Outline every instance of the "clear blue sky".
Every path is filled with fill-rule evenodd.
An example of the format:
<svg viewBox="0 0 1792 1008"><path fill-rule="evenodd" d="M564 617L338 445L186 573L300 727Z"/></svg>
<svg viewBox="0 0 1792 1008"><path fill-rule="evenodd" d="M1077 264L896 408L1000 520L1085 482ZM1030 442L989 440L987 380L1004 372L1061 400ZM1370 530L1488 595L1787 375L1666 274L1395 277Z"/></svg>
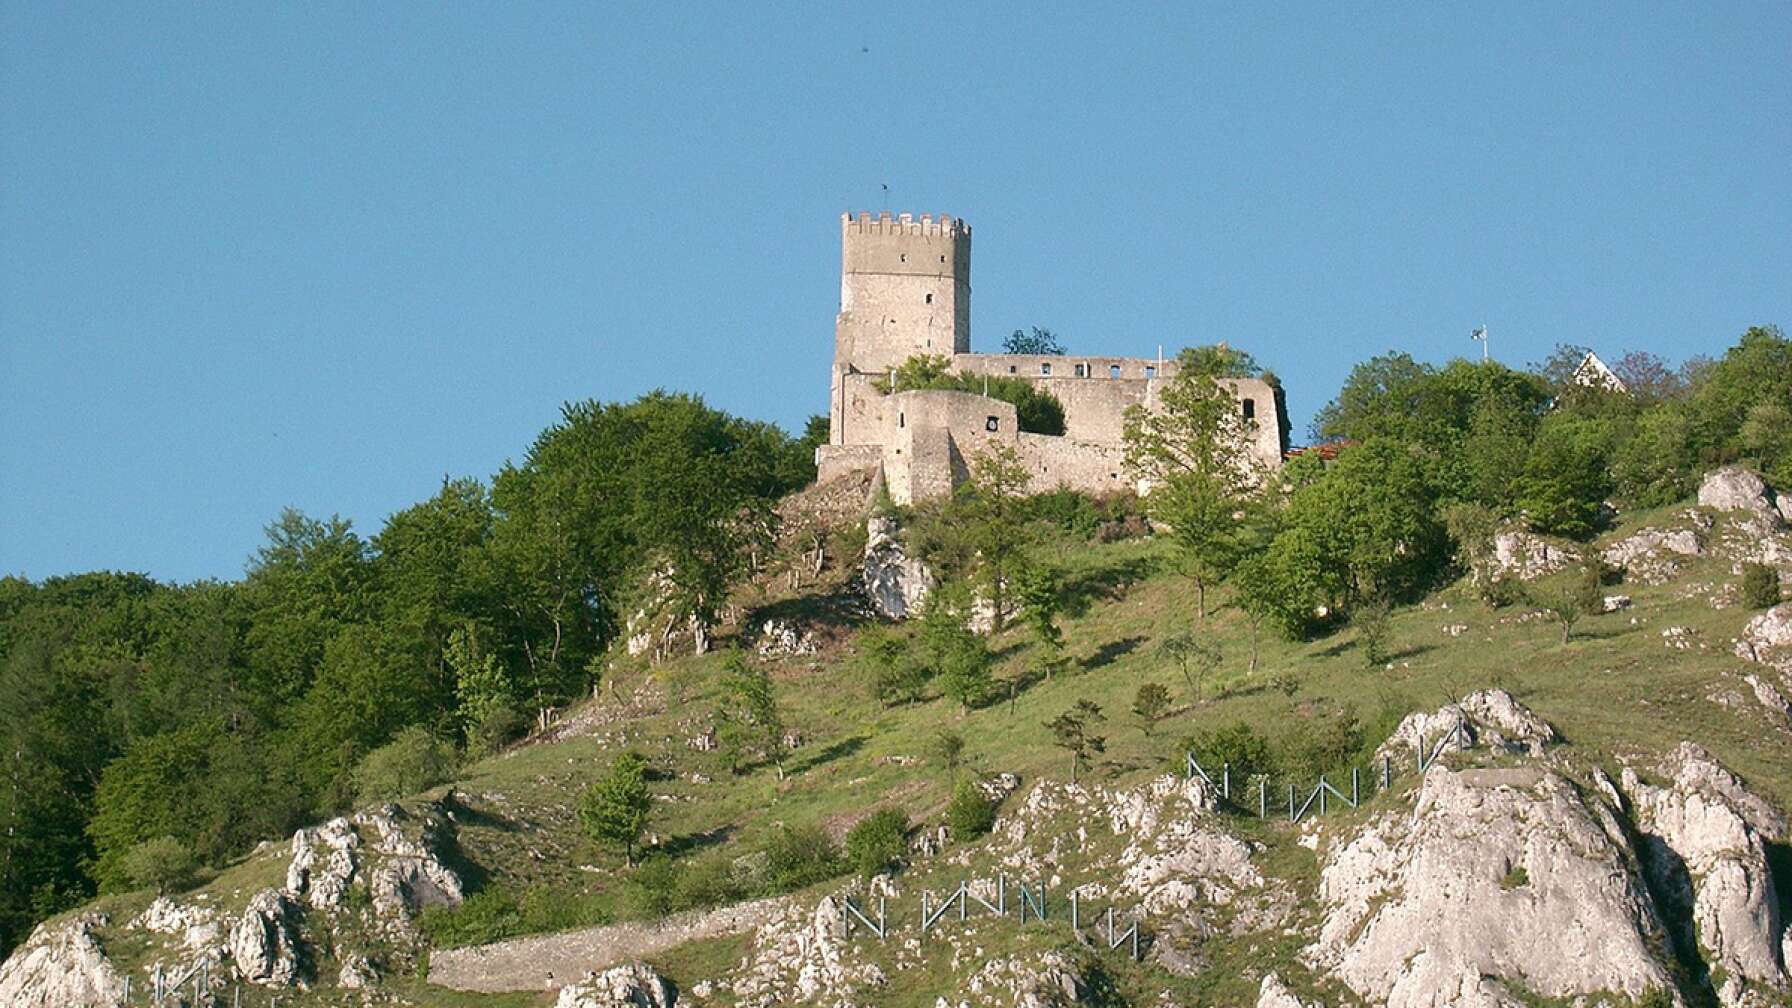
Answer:
<svg viewBox="0 0 1792 1008"><path fill-rule="evenodd" d="M1357 360L1396 347L1433 361L1476 351L1467 333L1486 322L1497 358L1523 365L1562 340L1681 357L1722 351L1751 323L1792 324L1792 4L1099 5L897 4L57 4L0 2L0 574L130 568L171 580L236 576L282 505L350 517L367 534L450 475L488 476L577 398L627 399L657 386L700 392L714 405L795 428L825 406L843 209L952 212L975 227L973 343L986 351L1018 325L1048 326L1078 352L1139 354L1225 339L1284 375L1299 433Z"/></svg>

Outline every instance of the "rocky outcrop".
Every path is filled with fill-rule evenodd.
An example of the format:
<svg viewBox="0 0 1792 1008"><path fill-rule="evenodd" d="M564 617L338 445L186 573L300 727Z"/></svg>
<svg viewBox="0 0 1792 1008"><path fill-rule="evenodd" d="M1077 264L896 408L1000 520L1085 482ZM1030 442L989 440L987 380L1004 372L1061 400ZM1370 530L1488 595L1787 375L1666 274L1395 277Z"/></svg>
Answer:
<svg viewBox="0 0 1792 1008"><path fill-rule="evenodd" d="M1377 753L1378 757L1405 758L1422 749L1427 757L1441 745L1441 752L1458 751L1483 745L1532 756L1542 756L1545 747L1560 740L1553 727L1503 689L1488 689L1469 694L1456 703L1446 705L1432 712L1416 712L1405 717Z"/></svg>
<svg viewBox="0 0 1792 1008"><path fill-rule="evenodd" d="M770 618L763 623L755 648L756 653L763 657L780 658L815 654L817 648L812 634L787 621Z"/></svg>
<svg viewBox="0 0 1792 1008"><path fill-rule="evenodd" d="M1698 491L1698 501L1700 505L1722 511L1744 511L1755 517L1769 530L1784 528L1792 519L1792 498L1778 496L1758 474L1738 466L1729 466L1709 472L1702 481Z"/></svg>
<svg viewBox="0 0 1792 1008"><path fill-rule="evenodd" d="M867 521L867 540L860 578L860 588L871 610L886 619L904 619L916 614L936 583L933 574L924 562L909 556L899 534L898 523L894 518L873 514Z"/></svg>
<svg viewBox="0 0 1792 1008"><path fill-rule="evenodd" d="M124 999L125 979L107 959L92 930L107 923L103 915L87 914L40 925L23 945L0 966L0 1004L13 1008L79 1008L117 1005Z"/></svg>
<svg viewBox="0 0 1792 1008"><path fill-rule="evenodd" d="M388 805L356 815L355 822L378 833L370 848L368 884L376 913L389 920L407 922L427 906L457 906L463 900L462 880L441 859L446 825L438 809L430 805L414 813L396 805Z"/></svg>
<svg viewBox="0 0 1792 1008"><path fill-rule="evenodd" d="M1743 659L1769 665L1792 674L1792 603L1782 603L1750 619L1736 644L1735 653Z"/></svg>
<svg viewBox="0 0 1792 1008"><path fill-rule="evenodd" d="M238 975L248 982L272 986L291 985L299 979L300 971L295 907L279 889L265 889L253 897L229 935L229 947Z"/></svg>
<svg viewBox="0 0 1792 1008"><path fill-rule="evenodd" d="M883 987L887 979L876 963L854 962L847 957L846 928L839 903L832 895L824 897L811 909L789 904L767 917L755 935L753 952L731 984L737 1003L746 1008L768 1008L773 1005L799 1003L862 1004L861 994Z"/></svg>
<svg viewBox="0 0 1792 1008"><path fill-rule="evenodd" d="M221 935L216 913L208 907L180 903L168 897L158 897L140 914L129 923L131 927L161 935L175 937L183 947L193 952L205 952L218 946Z"/></svg>
<svg viewBox="0 0 1792 1008"><path fill-rule="evenodd" d="M1601 554L1606 563L1615 567L1629 568L1642 559L1664 553L1671 553L1689 557L1697 557L1705 555L1705 543L1702 529L1695 527L1677 528L1645 528L1621 539L1604 548Z"/></svg>
<svg viewBox="0 0 1792 1008"><path fill-rule="evenodd" d="M979 1003L1011 1004L1018 1008L1066 1008L1083 1003L1087 985L1070 958L1062 952L1053 950L1037 957L1003 957L984 964L965 981L965 989L980 998Z"/></svg>
<svg viewBox="0 0 1792 1008"><path fill-rule="evenodd" d="M589 976L580 982L562 987L554 1008L673 1008L677 995L674 986L650 966L640 961L633 961Z"/></svg>
<svg viewBox="0 0 1792 1008"><path fill-rule="evenodd" d="M1275 973L1265 975L1260 986L1257 1004L1257 1008L1319 1008L1315 1004L1303 1001L1294 995L1282 982Z"/></svg>
<svg viewBox="0 0 1792 1008"><path fill-rule="evenodd" d="M315 828L297 830L292 839L292 858L286 875L286 889L293 899L302 899L315 909L335 909L341 906L356 873L356 853L360 845L360 838L348 819L339 817Z"/></svg>
<svg viewBox="0 0 1792 1008"><path fill-rule="evenodd" d="M1539 768L1452 770L1436 765L1427 772L1411 814L1382 814L1356 836L1326 852L1318 891L1327 912L1317 940L1302 952L1309 966L1330 971L1365 1000L1393 1008L1517 1008L1523 1003L1514 985L1542 997L1570 998L1609 990L1635 998L1655 989L1672 989L1670 973L1656 952L1666 944L1650 894L1631 868L1625 836L1611 811L1553 771Z"/></svg>
<svg viewBox="0 0 1792 1008"><path fill-rule="evenodd" d="M1240 889L1262 886L1263 877L1251 860L1252 847L1221 829L1214 815L1215 797L1211 788L1197 778L1184 780L1166 774L1143 788L1117 794L1109 804L1109 821L1115 833L1128 841L1117 862L1123 871L1114 887L1114 895L1153 915L1176 915L1199 900L1218 906L1230 905Z"/></svg>
<svg viewBox="0 0 1792 1008"><path fill-rule="evenodd" d="M1777 895L1764 841L1785 836L1786 822L1767 802L1747 790L1740 781L1699 746L1683 742L1659 770L1670 779L1666 786L1649 785L1628 767L1623 776L1624 790L1631 796L1638 828L1643 832L1645 862L1672 920L1688 922L1690 932L1681 936L1690 948L1693 941L1724 979L1717 991L1720 1001L1729 1008L1758 1003L1749 999L1750 985L1782 992L1787 987Z"/></svg>
<svg viewBox="0 0 1792 1008"><path fill-rule="evenodd" d="M1574 550L1526 531L1514 529L1496 534L1493 543L1493 551L1489 574L1495 578L1516 578L1520 580L1531 580L1563 569L1579 561L1580 555Z"/></svg>

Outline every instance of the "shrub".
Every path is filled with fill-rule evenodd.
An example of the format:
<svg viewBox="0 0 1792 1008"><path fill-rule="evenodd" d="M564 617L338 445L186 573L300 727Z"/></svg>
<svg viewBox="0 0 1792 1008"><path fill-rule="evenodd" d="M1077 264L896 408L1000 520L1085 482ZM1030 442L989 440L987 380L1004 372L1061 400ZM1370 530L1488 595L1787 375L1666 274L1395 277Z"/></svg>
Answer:
<svg viewBox="0 0 1792 1008"><path fill-rule="evenodd" d="M1241 720L1220 729L1200 732L1185 739L1182 747L1185 751L1193 754L1202 767L1212 773L1217 774L1222 766L1230 764L1233 780L1242 780L1260 773L1268 773L1273 763L1272 751L1268 739L1258 732L1247 722Z"/></svg>
<svg viewBox="0 0 1792 1008"><path fill-rule="evenodd" d="M1389 656L1390 608L1386 600L1374 600L1364 604L1352 615L1351 623L1355 629L1365 664L1372 667L1386 663Z"/></svg>
<svg viewBox="0 0 1792 1008"><path fill-rule="evenodd" d="M1280 752L1283 770L1292 778L1300 779L1345 769L1360 757L1368 736L1353 707L1346 705L1330 716L1315 718L1315 723L1301 726L1283 739Z"/></svg>
<svg viewBox="0 0 1792 1008"><path fill-rule="evenodd" d="M442 948L489 943L520 933L523 927L521 914L514 898L507 892L495 889L486 889L467 897L458 907L437 906L426 908L420 917L420 926L433 947Z"/></svg>
<svg viewBox="0 0 1792 1008"><path fill-rule="evenodd" d="M646 918L661 918L676 910L680 868L672 858L657 852L643 858L630 874L625 885L624 899L631 916Z"/></svg>
<svg viewBox="0 0 1792 1008"><path fill-rule="evenodd" d="M994 823L997 807L974 781L966 780L960 782L955 788L946 810L946 822L951 838L962 842L968 841L987 833Z"/></svg>
<svg viewBox="0 0 1792 1008"><path fill-rule="evenodd" d="M847 834L845 844L848 861L861 876L868 878L894 868L906 852L906 838L909 826L906 814L898 809L881 809L856 824Z"/></svg>
<svg viewBox="0 0 1792 1008"><path fill-rule="evenodd" d="M1777 605L1781 598L1781 586L1777 569L1766 564L1749 563L1744 565L1741 586L1741 592L1744 605L1750 608L1763 609Z"/></svg>
<svg viewBox="0 0 1792 1008"><path fill-rule="evenodd" d="M121 868L132 885L141 888L154 888L158 895L166 895L182 888L191 881L198 867L195 857L187 846L171 836L162 836L140 842L128 850L122 859Z"/></svg>
<svg viewBox="0 0 1792 1008"><path fill-rule="evenodd" d="M387 744L369 752L354 772L354 781L359 799L363 802L374 802L392 799L419 792L449 779L455 769L456 761L452 748L419 725L401 729Z"/></svg>
<svg viewBox="0 0 1792 1008"><path fill-rule="evenodd" d="M836 876L840 869L840 857L836 844L819 826L798 826L782 825L763 843L762 850L765 856L767 880L774 891L789 891Z"/></svg>
<svg viewBox="0 0 1792 1008"><path fill-rule="evenodd" d="M1152 530L1149 522L1144 516L1137 514L1127 514L1120 518L1103 522L1096 528L1095 541L1104 544L1149 536Z"/></svg>
<svg viewBox="0 0 1792 1008"><path fill-rule="evenodd" d="M1091 537L1102 522L1102 516L1096 504L1085 494L1062 486L1054 490L1032 496L1026 500L1025 513L1028 518L1048 523L1083 540Z"/></svg>

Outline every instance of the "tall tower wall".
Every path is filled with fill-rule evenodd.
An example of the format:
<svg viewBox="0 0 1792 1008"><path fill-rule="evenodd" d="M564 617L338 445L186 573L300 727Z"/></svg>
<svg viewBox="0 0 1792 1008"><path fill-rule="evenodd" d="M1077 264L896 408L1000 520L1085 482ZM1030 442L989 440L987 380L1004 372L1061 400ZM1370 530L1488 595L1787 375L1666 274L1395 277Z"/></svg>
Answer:
<svg viewBox="0 0 1792 1008"><path fill-rule="evenodd" d="M849 374L883 374L916 354L955 355L970 350L970 226L948 215L885 214L874 216L868 213L842 215L842 276L830 410L832 443L857 443L844 399L849 393Z"/></svg>

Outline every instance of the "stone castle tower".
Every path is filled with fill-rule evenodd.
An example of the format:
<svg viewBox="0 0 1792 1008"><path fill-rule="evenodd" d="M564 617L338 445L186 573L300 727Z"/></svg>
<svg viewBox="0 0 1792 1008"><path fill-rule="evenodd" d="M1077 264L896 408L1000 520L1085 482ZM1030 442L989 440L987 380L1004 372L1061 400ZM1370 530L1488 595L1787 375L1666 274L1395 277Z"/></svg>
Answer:
<svg viewBox="0 0 1792 1008"><path fill-rule="evenodd" d="M948 493L967 477L972 460L999 445L1011 450L1027 468L1032 491L1062 486L1097 494L1145 490L1124 467L1123 433L1129 408L1155 409L1160 389L1176 372L1174 359L974 353L970 336L970 227L960 218L886 213L843 214L841 295L830 389L830 439L815 452L820 480L867 470L880 479L898 504ZM949 357L950 369L961 376L1023 381L1053 396L1064 409L1062 434L1021 430L1016 407L1007 401L967 391L893 388L882 379L916 354ZM1259 378L1224 379L1238 403L1238 419L1253 457L1265 467L1279 466L1282 455L1278 391Z"/></svg>
<svg viewBox="0 0 1792 1008"><path fill-rule="evenodd" d="M914 355L928 354L948 356L970 352L970 226L947 215L884 214L875 217L868 213L842 215L842 274L830 403L831 443L843 444L841 428L848 374L883 375Z"/></svg>

